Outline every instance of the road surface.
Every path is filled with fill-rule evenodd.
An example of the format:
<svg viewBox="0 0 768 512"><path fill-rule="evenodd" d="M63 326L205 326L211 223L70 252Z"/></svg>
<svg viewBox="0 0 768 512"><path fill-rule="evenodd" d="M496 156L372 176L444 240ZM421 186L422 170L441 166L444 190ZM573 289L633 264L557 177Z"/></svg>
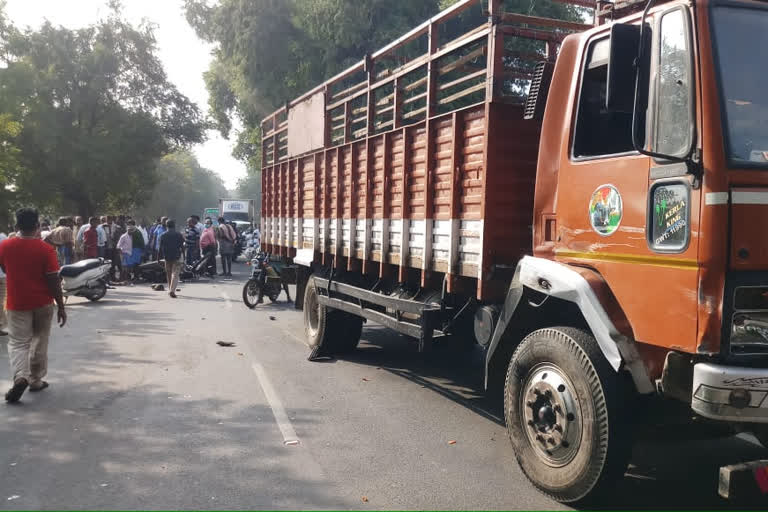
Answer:
<svg viewBox="0 0 768 512"><path fill-rule="evenodd" d="M49 390L25 395L21 404L0 406L0 507L10 509L263 509L565 509L536 492L520 473L505 434L501 412L481 391L481 356L439 351L425 359L406 338L375 327L367 327L359 350L343 360L308 363L301 314L285 302L248 311L239 298L248 267L235 265L235 281L185 283L177 301L144 285L114 289L98 304L74 297L69 304L69 323L63 330L55 326L50 349ZM640 443L629 472L610 505L614 508L727 507L716 496L717 467L722 464L768 455L748 436L721 441ZM5 337L0 343L0 379L5 390L9 377ZM235 348L219 347L217 341L235 342Z"/></svg>

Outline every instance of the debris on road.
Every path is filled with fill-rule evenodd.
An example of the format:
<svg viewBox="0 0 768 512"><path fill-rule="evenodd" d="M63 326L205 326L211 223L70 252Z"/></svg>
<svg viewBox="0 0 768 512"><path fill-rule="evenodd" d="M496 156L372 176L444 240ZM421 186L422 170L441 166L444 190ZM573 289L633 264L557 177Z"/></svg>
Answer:
<svg viewBox="0 0 768 512"><path fill-rule="evenodd" d="M455 445L456 443L456 441L455 440L452 440L448 441L448 444L451 445Z"/></svg>
<svg viewBox="0 0 768 512"><path fill-rule="evenodd" d="M370 379L369 379L365 377L364 378L363 376L362 381L366 382L370 382Z"/></svg>
<svg viewBox="0 0 768 512"><path fill-rule="evenodd" d="M164 291L165 289L164 285L160 284L154 284L150 287L155 291Z"/></svg>
<svg viewBox="0 0 768 512"><path fill-rule="evenodd" d="M273 321L277 320L276 319L276 317L274 316L269 316L269 319Z"/></svg>
<svg viewBox="0 0 768 512"><path fill-rule="evenodd" d="M13 495L7 498L8 501L12 501L17 499L21 497L18 495Z"/></svg>
<svg viewBox="0 0 768 512"><path fill-rule="evenodd" d="M369 500L367 496L362 496L361 501L365 503L369 502Z"/></svg>
<svg viewBox="0 0 768 512"><path fill-rule="evenodd" d="M216 342L217 345L224 347L233 347L237 345L233 342L231 342L219 340L219 341Z"/></svg>
<svg viewBox="0 0 768 512"><path fill-rule="evenodd" d="M240 356L244 356L244 353L238 352L237 355Z"/></svg>

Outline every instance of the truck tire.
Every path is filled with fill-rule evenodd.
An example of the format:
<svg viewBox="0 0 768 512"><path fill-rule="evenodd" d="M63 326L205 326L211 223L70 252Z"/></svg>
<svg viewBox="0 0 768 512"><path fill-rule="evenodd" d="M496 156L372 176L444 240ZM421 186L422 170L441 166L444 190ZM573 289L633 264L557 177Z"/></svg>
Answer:
<svg viewBox="0 0 768 512"><path fill-rule="evenodd" d="M306 290L304 302L304 323L305 333L308 345L313 351L317 351L320 347L325 348L330 345L329 341L333 336L333 330L337 330L338 322L334 322L334 312L319 303L317 290L312 280Z"/></svg>
<svg viewBox="0 0 768 512"><path fill-rule="evenodd" d="M579 329L568 327L540 329L526 336L513 355L508 369L504 392L506 426L520 467L528 479L542 492L563 503L592 500L624 474L631 454L632 433L625 414L628 390L621 376L606 361L595 339L589 334Z"/></svg>
<svg viewBox="0 0 768 512"><path fill-rule="evenodd" d="M315 355L329 356L337 354L349 353L357 348L361 335L363 322L363 318L345 312L328 308L319 304L317 290L314 284L311 280L306 289L304 299L304 318L305 332L309 346Z"/></svg>

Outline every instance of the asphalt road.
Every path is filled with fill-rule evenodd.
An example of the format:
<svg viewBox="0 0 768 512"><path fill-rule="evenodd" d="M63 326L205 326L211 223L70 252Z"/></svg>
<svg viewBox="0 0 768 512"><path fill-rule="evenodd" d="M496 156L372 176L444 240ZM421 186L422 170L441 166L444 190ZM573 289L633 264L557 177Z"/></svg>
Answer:
<svg viewBox="0 0 768 512"><path fill-rule="evenodd" d="M422 358L407 339L376 327L366 327L359 350L343 360L308 363L301 314L285 302L247 310L239 298L248 267L235 265L235 281L185 283L177 301L144 285L111 290L100 303L71 298L69 325L52 333L48 391L25 395L20 405L0 405L0 507L10 509L263 509L564 509L535 491L520 473L507 440L500 409L481 392L481 358L444 350ZM612 508L712 508L729 506L716 497L717 470L720 465L768 455L747 436L718 441L649 441L638 444L630 471L618 489ZM0 343L0 379L5 387L10 378L4 339ZM218 340L236 342L235 348L218 347Z"/></svg>

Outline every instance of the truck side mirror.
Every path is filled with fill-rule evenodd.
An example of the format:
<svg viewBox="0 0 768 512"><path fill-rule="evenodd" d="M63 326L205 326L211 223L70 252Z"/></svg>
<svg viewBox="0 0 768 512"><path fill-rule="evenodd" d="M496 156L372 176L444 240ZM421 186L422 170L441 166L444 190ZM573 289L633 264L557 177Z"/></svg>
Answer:
<svg viewBox="0 0 768 512"><path fill-rule="evenodd" d="M610 111L628 113L633 113L635 108L636 69L635 65L640 47L640 25L616 24L611 27L610 44L610 52L608 65L607 80L606 108Z"/></svg>

